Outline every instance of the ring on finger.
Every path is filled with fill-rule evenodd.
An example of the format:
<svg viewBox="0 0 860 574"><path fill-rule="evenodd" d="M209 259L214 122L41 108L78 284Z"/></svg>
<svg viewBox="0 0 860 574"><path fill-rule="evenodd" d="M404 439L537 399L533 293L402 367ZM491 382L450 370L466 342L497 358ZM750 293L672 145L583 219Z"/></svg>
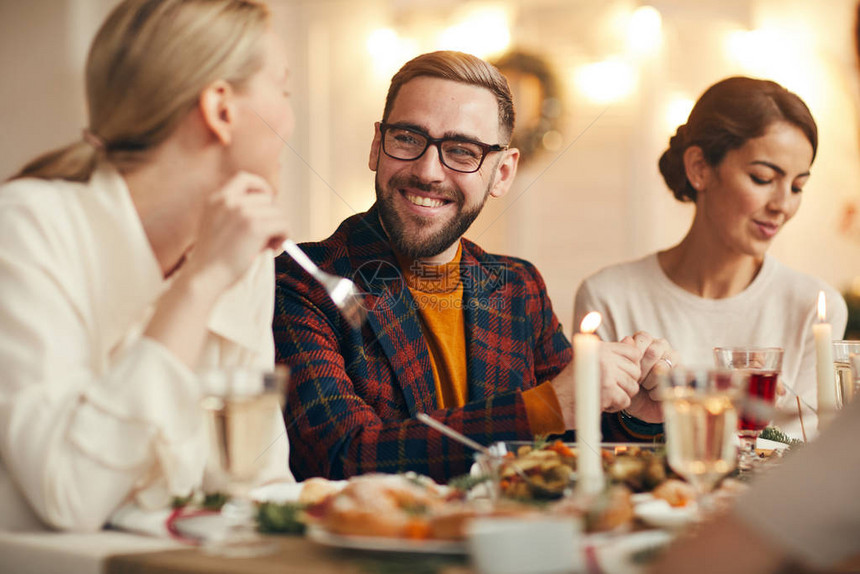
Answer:
<svg viewBox="0 0 860 574"><path fill-rule="evenodd" d="M672 369L674 366L673 362L670 360L666 354L664 354L664 355L659 358L661 359L658 359L658 363L660 361L664 362L669 369Z"/></svg>

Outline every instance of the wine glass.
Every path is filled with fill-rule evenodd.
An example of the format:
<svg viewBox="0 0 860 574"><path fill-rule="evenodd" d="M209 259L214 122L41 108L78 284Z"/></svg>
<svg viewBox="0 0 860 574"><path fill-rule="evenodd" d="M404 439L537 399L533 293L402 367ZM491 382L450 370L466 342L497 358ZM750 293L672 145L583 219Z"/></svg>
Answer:
<svg viewBox="0 0 860 574"><path fill-rule="evenodd" d="M739 436L741 441L741 458L740 465L742 470L749 470L756 459L755 451L756 441L762 430L769 424L771 415L774 411L778 381L781 370L784 351L778 347L715 347L714 352L716 367L742 371L749 375L747 384L742 397L742 406L740 414Z"/></svg>
<svg viewBox="0 0 860 574"><path fill-rule="evenodd" d="M283 427L278 424L283 408L289 371L286 366L278 366L274 371L246 368L218 369L205 372L200 375L204 396L202 403L208 431L209 451L206 473L225 490L230 499L222 508L221 515L228 521L228 526L205 541L204 548L208 553L225 556L256 556L268 554L277 550L277 543L256 533L255 507L248 494L263 469L267 468L278 453L273 444L283 432Z"/></svg>
<svg viewBox="0 0 860 574"><path fill-rule="evenodd" d="M849 357L849 362L852 376L853 394L855 395L860 393L860 353L852 353Z"/></svg>
<svg viewBox="0 0 860 574"><path fill-rule="evenodd" d="M854 379L852 375L851 361L851 357L860 354L860 341L852 340L833 341L833 354L837 402L837 408L844 408L853 400L855 392Z"/></svg>
<svg viewBox="0 0 860 574"><path fill-rule="evenodd" d="M658 372L659 395L663 409L668 461L671 467L695 488L700 511L703 507L706 497L721 478L733 470L737 463L737 448L736 437L738 416L735 404L744 383L744 374L739 371L701 367L676 367L671 370Z"/></svg>

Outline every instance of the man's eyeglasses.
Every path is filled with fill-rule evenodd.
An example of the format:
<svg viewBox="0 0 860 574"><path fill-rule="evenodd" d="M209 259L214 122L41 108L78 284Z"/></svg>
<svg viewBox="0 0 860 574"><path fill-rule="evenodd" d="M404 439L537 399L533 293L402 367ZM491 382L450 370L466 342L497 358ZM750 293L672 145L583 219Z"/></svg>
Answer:
<svg viewBox="0 0 860 574"><path fill-rule="evenodd" d="M461 138L433 138L421 131L411 128L391 124L381 123L379 127L382 137L382 147L385 154L392 158L405 161L411 161L420 158L426 151L431 144L436 146L442 164L452 170L463 173L472 173L478 171L488 153L508 150L508 145L492 145Z"/></svg>

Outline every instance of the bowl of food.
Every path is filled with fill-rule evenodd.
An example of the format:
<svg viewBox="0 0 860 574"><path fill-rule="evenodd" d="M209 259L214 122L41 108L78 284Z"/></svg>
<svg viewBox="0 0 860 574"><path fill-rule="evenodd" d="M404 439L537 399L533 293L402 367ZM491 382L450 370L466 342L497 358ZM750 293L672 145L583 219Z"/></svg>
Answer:
<svg viewBox="0 0 860 574"><path fill-rule="evenodd" d="M635 518L634 505L640 493L661 492L660 487L675 477L668 465L661 445L622 443L602 443L601 448L605 488L594 495L582 495L576 492L578 454L576 445L559 441L535 441L534 443L520 442L498 443L492 446L489 453L477 455L473 475L485 477L489 486L482 491L495 501L513 501L545 507L553 513L581 518L588 532L601 532L629 528Z"/></svg>
<svg viewBox="0 0 860 574"><path fill-rule="evenodd" d="M576 484L578 455L576 445L559 441L535 441L534 443L520 442L495 443L488 453L476 454L476 464L472 471L473 476L485 476L496 484L492 494L502 498L526 501L554 500L570 493ZM601 448L604 476L608 484L621 484L626 486L634 493L649 492L674 475L667 465L661 445L622 443L602 443Z"/></svg>

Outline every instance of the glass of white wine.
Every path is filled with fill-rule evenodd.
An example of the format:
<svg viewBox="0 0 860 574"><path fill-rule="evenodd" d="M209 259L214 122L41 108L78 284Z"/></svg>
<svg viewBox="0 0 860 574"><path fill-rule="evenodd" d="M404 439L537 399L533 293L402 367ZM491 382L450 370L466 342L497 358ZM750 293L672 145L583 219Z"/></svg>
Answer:
<svg viewBox="0 0 860 574"><path fill-rule="evenodd" d="M289 371L285 366L279 366L272 371L249 368L234 368L214 369L200 374L204 397L202 403L208 431L209 447L207 474L230 498L220 512L228 523L227 527L205 541L203 548L208 553L225 556L256 556L268 554L278 550L276 541L260 536L256 530L256 509L249 497L249 491L256 483L262 470L271 467L272 461L279 454L273 446L283 432L283 426L278 424L282 414Z"/></svg>
<svg viewBox="0 0 860 574"><path fill-rule="evenodd" d="M738 450L737 437L738 417L736 403L743 385L744 372L726 369L677 367L671 370L659 373L660 396L662 401L667 448L667 456L670 466L697 490L700 512L706 504L706 497L722 477L732 471L737 466Z"/></svg>
<svg viewBox="0 0 860 574"><path fill-rule="evenodd" d="M852 353L849 357L849 361L850 365L853 383L853 392L856 396L856 394L860 393L860 353Z"/></svg>
<svg viewBox="0 0 860 574"><path fill-rule="evenodd" d="M855 388L855 383L851 367L851 357L855 355L860 355L860 341L852 340L833 341L833 354L836 391L838 408L844 408L853 400L856 392L860 390Z"/></svg>

